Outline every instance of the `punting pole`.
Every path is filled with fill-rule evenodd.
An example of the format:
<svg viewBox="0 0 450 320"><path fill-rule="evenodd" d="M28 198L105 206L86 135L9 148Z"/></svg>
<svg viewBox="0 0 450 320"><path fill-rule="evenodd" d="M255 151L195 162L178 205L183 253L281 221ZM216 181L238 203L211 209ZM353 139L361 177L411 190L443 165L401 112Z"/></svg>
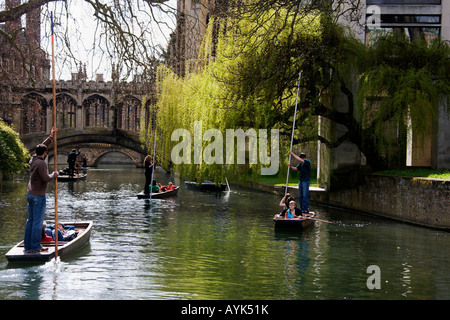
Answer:
<svg viewBox="0 0 450 320"><path fill-rule="evenodd" d="M153 182L154 172L156 156L156 134L157 130L155 127L154 140L153 157L152 173L151 176L150 193L150 201L152 197L152 192Z"/></svg>
<svg viewBox="0 0 450 320"><path fill-rule="evenodd" d="M295 128L296 117L298 102L299 97L299 93L301 78L301 73L300 71L299 76L297 90L297 92L295 108L293 123L293 127L291 136L290 149L288 150L292 151L293 145L294 134ZM289 179L290 167L288 166L286 183L285 194L286 195L288 188ZM289 164L291 161L291 156L289 153Z"/></svg>
<svg viewBox="0 0 450 320"><path fill-rule="evenodd" d="M53 81L52 79L53 87L53 122L54 134L53 138L54 150L54 171L57 171L57 129L56 131L57 126L56 119L57 121L56 102L56 91L55 68L54 45L53 15L53 12L51 12L51 32L52 54L52 73ZM58 234L57 230L58 222L58 191L57 176L54 181L54 186L55 188L54 192L55 204L55 260L58 256Z"/></svg>
<svg viewBox="0 0 450 320"><path fill-rule="evenodd" d="M228 189L228 191L231 191L227 178L225 177L226 182Z"/></svg>

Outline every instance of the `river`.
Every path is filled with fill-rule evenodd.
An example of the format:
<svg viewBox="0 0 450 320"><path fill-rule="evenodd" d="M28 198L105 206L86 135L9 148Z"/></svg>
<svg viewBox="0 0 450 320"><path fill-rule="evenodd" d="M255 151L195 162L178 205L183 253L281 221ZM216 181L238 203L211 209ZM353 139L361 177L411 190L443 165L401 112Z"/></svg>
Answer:
<svg viewBox="0 0 450 320"><path fill-rule="evenodd" d="M94 224L89 244L70 256L43 264L26 264L8 263L4 254L22 238L27 214L26 193L27 178L4 182L0 195L0 300L63 300L82 299L123 300L134 299L157 300L285 300L309 299L316 300L450 299L450 240L449 233L410 225L372 216L312 205L311 209L317 213L318 217L335 223L315 222L311 228L302 232L280 232L273 229L272 218L279 209L280 196L248 190L234 186L230 192L215 193L192 191L185 188L183 181L158 170L156 179L166 185L170 180L181 187L178 195L170 199L139 200L135 195L143 189L144 179L143 170L129 166L105 165L89 169L86 181L58 183L58 216L60 221L93 220ZM54 201L53 184L49 184L46 219L50 223L54 218Z"/></svg>

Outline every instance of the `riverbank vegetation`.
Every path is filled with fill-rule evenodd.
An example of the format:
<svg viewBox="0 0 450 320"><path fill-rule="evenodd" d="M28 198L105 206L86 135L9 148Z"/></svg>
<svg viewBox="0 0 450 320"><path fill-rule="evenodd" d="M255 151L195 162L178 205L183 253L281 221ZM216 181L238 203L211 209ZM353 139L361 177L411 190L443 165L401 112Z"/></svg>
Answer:
<svg viewBox="0 0 450 320"><path fill-rule="evenodd" d="M258 180L258 182L269 184L277 186L286 186L287 175L286 173L280 174L282 173L278 173L277 175L260 176ZM297 187L299 183L299 173L294 171L294 172L290 171L289 179L288 182L288 186L293 187ZM318 187L317 178L317 171L314 169L312 169L310 175L311 179L310 184L310 186L314 187Z"/></svg>
<svg viewBox="0 0 450 320"><path fill-rule="evenodd" d="M26 169L27 165L27 161L30 157L29 152L23 144L19 137L18 133L1 119L0 120L0 184L1 182L1 176L8 178L15 174L22 172Z"/></svg>
<svg viewBox="0 0 450 320"><path fill-rule="evenodd" d="M450 170L442 170L424 169L410 168L412 169L398 170L386 170L378 172L377 173L383 174L396 175L412 177L433 178L437 179L441 179L450 180Z"/></svg>

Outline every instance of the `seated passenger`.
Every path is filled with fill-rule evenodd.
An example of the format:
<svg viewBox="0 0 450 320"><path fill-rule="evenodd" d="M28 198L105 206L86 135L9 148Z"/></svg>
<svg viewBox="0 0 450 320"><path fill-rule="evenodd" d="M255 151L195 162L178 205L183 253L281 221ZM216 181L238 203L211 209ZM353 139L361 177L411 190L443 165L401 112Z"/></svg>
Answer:
<svg viewBox="0 0 450 320"><path fill-rule="evenodd" d="M62 223L58 223L58 229L57 227L58 235L58 241L70 241L76 238L77 235L75 230L68 230ZM57 230L53 230L52 233L53 240L55 240L55 231Z"/></svg>
<svg viewBox="0 0 450 320"><path fill-rule="evenodd" d="M166 189L167 191L175 189L175 187L174 187L172 182L169 182L169 183Z"/></svg>
<svg viewBox="0 0 450 320"><path fill-rule="evenodd" d="M167 188L161 185L161 183L158 183L158 185L160 189L161 192L163 192L167 191Z"/></svg>
<svg viewBox="0 0 450 320"><path fill-rule="evenodd" d="M300 209L296 207L296 202L292 200L289 203L289 208L285 209L280 213L279 217L290 218L297 218L301 216L302 216L301 210Z"/></svg>
<svg viewBox="0 0 450 320"><path fill-rule="evenodd" d="M47 225L45 221L44 222L42 228L41 242L52 242L53 240L53 238L49 235L46 233Z"/></svg>
<svg viewBox="0 0 450 320"><path fill-rule="evenodd" d="M280 206L284 208L285 209L287 209L289 205L290 201L294 201L295 200L293 196L289 193L286 193L284 197L282 198L280 202Z"/></svg>
<svg viewBox="0 0 450 320"><path fill-rule="evenodd" d="M160 189L156 182L156 180L153 180L152 186L151 187L152 193L156 193L160 192Z"/></svg>

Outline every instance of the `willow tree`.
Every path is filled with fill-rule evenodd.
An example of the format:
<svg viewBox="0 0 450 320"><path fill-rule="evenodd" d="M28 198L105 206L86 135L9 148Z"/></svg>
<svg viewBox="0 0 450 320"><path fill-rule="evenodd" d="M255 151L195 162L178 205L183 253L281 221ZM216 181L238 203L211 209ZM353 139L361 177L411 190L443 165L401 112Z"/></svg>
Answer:
<svg viewBox="0 0 450 320"><path fill-rule="evenodd" d="M235 1L237 5L228 9L231 14L221 20L221 31L211 39L212 33L206 34L205 45L215 40L217 47L214 58L209 53L207 45L200 60L205 61L196 73L191 73L185 78L178 78L172 74L160 81L161 92L159 104L161 115L169 110L180 119L173 119L175 126L165 123L166 128L186 127L192 125L193 120L203 119L209 125L219 128L253 127L278 128L284 137L285 144L290 137L296 84L299 72L302 72L301 96L294 143L319 140L331 148L335 148L348 141L356 145L365 156L368 164L375 170L386 167L392 154L396 152L391 150L392 134L397 134L400 126L404 132L411 126L423 131L432 123L437 101L449 93L449 46L438 40L429 46L424 43L407 41L404 37L382 36L372 47L366 47L345 28L337 24L338 17L328 1L309 1L311 5L297 6L304 2L256 1ZM346 128L345 133L337 137L328 137L318 134L317 125L318 115ZM340 99L332 99L336 96L345 97ZM193 168L197 172L205 169ZM169 99L177 100L170 104Z"/></svg>
<svg viewBox="0 0 450 320"><path fill-rule="evenodd" d="M249 37L243 36L243 30L249 31L256 26L251 19L241 19L237 22L231 18L221 25L217 38L213 31L214 21L210 25L202 46L197 67L184 78L176 76L172 71L165 67L160 67L157 84L158 98L157 125L164 138L163 154L170 154L180 141L172 141L171 136L176 129L188 129L191 140L195 135L195 123L202 123L202 133L217 129L224 138L228 129L258 132L263 130L271 136L273 128L287 134L287 127L292 126L292 111L290 107L295 103L296 89L278 84L275 76L269 79L270 84L261 85L258 81L276 71L281 75L298 77L298 69L288 66L286 61L291 59L301 61L304 57L293 58L289 56L289 44L292 40L290 30L282 28L286 23L291 24L297 36L312 46L320 43L323 31L320 22L320 16L316 12L304 14L301 19L285 10L274 12L270 11L260 18L263 25ZM225 159L220 162L210 163L190 161L188 159L179 166L182 174L198 180L206 178L218 181L225 177L246 178L249 171L257 175L261 172L261 168L268 165L260 159L252 159L251 149L246 155L247 162L243 164ZM259 151L271 155L273 145L269 142L265 145L258 144ZM285 139L278 145L280 154L286 155L289 139ZM202 150L207 149L215 140L206 141L202 140ZM222 155L227 155L226 142L222 141ZM189 149L191 160L195 157L195 147ZM270 38L264 33L268 30L274 30ZM244 51L249 45L254 50ZM246 75L245 79L237 78L242 75ZM211 55L214 47L215 55ZM237 143L232 148L238 148Z"/></svg>

